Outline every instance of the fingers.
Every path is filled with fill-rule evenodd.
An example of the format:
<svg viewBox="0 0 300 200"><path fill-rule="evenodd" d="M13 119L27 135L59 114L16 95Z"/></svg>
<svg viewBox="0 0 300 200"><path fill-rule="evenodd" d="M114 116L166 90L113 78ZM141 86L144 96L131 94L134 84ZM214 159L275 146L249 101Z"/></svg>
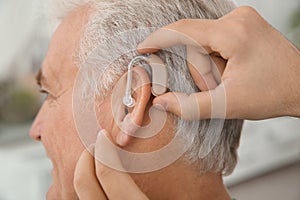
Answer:
<svg viewBox="0 0 300 200"><path fill-rule="evenodd" d="M226 101L225 92L223 87L219 85L216 89L208 91L196 93L189 95L182 93L167 93L158 97L153 100L153 104L159 104L168 111L186 120L194 120L216 118L222 118L229 117L226 114Z"/></svg>
<svg viewBox="0 0 300 200"><path fill-rule="evenodd" d="M95 173L94 157L87 151L89 150L85 150L81 155L78 161L75 169L74 180L74 187L79 199L86 200L105 200L107 199L103 191L102 190Z"/></svg>
<svg viewBox="0 0 300 200"><path fill-rule="evenodd" d="M208 91L189 95L181 93L168 93L155 98L152 104L160 104L168 111L187 120L218 118L216 117L225 118L226 114L226 101L224 89L221 83L221 75L224 71L226 63L226 60L220 57L221 53L220 52L215 56L210 57L209 54L218 50L217 46L220 45L215 41L220 41L220 35L217 29L221 29L220 24L214 20L196 19L186 19L173 23L158 30L148 36L137 48L139 53L153 53L161 49L179 45L187 45L188 66L192 76L196 84L201 91Z"/></svg>
<svg viewBox="0 0 300 200"><path fill-rule="evenodd" d="M96 159L95 161L96 165L97 177L102 187L109 199L118 200L128 199L135 200L144 200L149 199L141 191L132 179L128 174L111 168L103 164ZM114 145L109 145L106 140L111 137L106 131L102 131L102 134L99 135L95 146L95 158L100 158L104 156L109 156L109 160L114 160L109 163L114 163L112 167L120 168L121 163Z"/></svg>
<svg viewBox="0 0 300 200"><path fill-rule="evenodd" d="M212 72L212 67L214 67L210 55L204 55L198 52L197 48L188 45L187 50L187 55L188 67L192 77L196 84L198 88L202 91L206 91L210 89L214 89L217 85L216 78L215 80L214 75Z"/></svg>
<svg viewBox="0 0 300 200"><path fill-rule="evenodd" d="M108 199L119 200L117 199L147 200L148 198L141 191L128 174L113 169L94 159L93 155L91 155L86 149L81 155L76 166L74 178L74 184L75 190L79 198L85 200L104 200ZM121 167L121 163L117 155L114 145L108 145L107 141L111 144L109 140L110 136L105 130L97 139L95 146L95 158L103 156L109 156L109 158L115 166Z"/></svg>
<svg viewBox="0 0 300 200"><path fill-rule="evenodd" d="M221 56L215 55L211 55L212 63L212 72L217 83L218 84L222 83L221 82L221 78L223 73L224 73L227 62L227 60L224 60Z"/></svg>
<svg viewBox="0 0 300 200"><path fill-rule="evenodd" d="M153 53L161 49L162 49L178 45L188 45L202 48L203 46L202 53L207 54L212 52L214 38L217 32L215 25L215 20L197 19L184 19L171 24L164 27L156 31L148 36L143 42L139 44L137 48L138 52L142 54L149 53Z"/></svg>
<svg viewBox="0 0 300 200"><path fill-rule="evenodd" d="M169 112L170 112L184 119L185 120L195 120L209 118L210 114L210 109L209 109L211 104L209 94L208 96L207 92L203 92L201 93L197 93L199 98L199 99L193 98L196 96L194 95L189 95L182 93L168 93L155 98L153 101L153 104L159 104ZM200 113L200 107L202 107L201 112L201 116Z"/></svg>
<svg viewBox="0 0 300 200"><path fill-rule="evenodd" d="M166 26L158 30L151 34L140 44L139 44L137 49L139 53L143 54L148 53L153 53L161 49L162 49L178 45L187 45L187 54L188 66L192 76L196 84L201 91L206 91L210 89L214 89L220 82L222 76L216 72L221 71L225 70L218 70L219 66L212 63L213 61L208 54L212 53L216 49L215 44L216 38L219 38L217 28L221 28L216 21L212 20L200 19L185 19ZM225 66L223 62L224 66L220 67L224 69Z"/></svg>

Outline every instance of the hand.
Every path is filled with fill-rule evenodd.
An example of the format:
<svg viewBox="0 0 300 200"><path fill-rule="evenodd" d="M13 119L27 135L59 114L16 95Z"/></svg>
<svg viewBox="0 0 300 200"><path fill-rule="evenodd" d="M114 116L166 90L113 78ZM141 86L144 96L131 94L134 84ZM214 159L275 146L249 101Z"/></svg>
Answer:
<svg viewBox="0 0 300 200"><path fill-rule="evenodd" d="M253 8L247 7L240 7L228 14L217 20L193 19L187 19L176 22L160 29L153 33L144 41L138 46L139 53L153 53L161 49L177 45L187 45L187 52L189 65L190 72L196 84L202 92L189 95L181 93L168 93L154 99L153 103L162 105L167 110L187 120L196 119L219 118L217 117L248 119L254 119L256 120L289 115L300 117L300 53L295 47L276 30L263 19ZM216 55L213 60L219 57L218 69L221 74L220 81L214 72L213 65L209 66L203 62L203 58L209 55ZM212 101L218 102L223 101L226 111L224 115L216 113L212 116L211 109ZM225 90L226 95L226 99L222 97L221 93Z"/></svg>
<svg viewBox="0 0 300 200"><path fill-rule="evenodd" d="M101 145L100 145L102 137L98 137L94 147L94 149L89 150L94 152L95 156L91 155L88 150L84 150L79 159L76 166L74 178L74 184L75 190L79 198L83 200L104 200L108 199L119 200L128 199L135 200L146 200L148 199L137 186L129 175L123 172L112 169L98 161L93 157L97 157L97 153L101 154ZM110 152L110 156L115 155L114 159L118 159L117 152ZM104 130L99 134L105 134L106 137L110 138L110 135ZM111 149L112 151L115 149Z"/></svg>

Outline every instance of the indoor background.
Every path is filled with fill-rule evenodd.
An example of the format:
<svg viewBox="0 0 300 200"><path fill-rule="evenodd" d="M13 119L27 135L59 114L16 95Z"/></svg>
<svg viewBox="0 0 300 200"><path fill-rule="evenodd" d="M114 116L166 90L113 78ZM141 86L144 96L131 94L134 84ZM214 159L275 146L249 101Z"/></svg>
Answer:
<svg viewBox="0 0 300 200"><path fill-rule="evenodd" d="M31 140L28 134L31 123L43 99L39 93L34 78L46 52L50 38L50 31L47 21L42 15L43 6L42 1L28 0L0 0L0 200L17 200L21 199L36 200L45 199L45 195L51 182L50 172L51 164L47 159L42 145ZM284 199L295 200L300 200L300 119L287 117L276 119L259 121L247 121L244 127L239 150L239 163L234 173L224 179L232 196L239 200L265 199L280 200ZM274 26L300 48L300 0L237 0L238 5L250 5L254 7Z"/></svg>

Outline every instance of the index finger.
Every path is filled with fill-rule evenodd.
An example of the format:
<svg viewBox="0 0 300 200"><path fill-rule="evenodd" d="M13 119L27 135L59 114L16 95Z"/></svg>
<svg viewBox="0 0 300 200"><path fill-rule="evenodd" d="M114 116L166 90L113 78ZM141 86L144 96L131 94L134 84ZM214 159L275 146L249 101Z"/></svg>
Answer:
<svg viewBox="0 0 300 200"><path fill-rule="evenodd" d="M154 32L147 37L143 42L138 45L137 50L140 54L152 53L156 52L161 49L167 48L178 45L189 45L204 48L202 53L207 54L213 52L212 47L213 42L216 34L216 24L215 20L201 19L183 19L166 26Z"/></svg>

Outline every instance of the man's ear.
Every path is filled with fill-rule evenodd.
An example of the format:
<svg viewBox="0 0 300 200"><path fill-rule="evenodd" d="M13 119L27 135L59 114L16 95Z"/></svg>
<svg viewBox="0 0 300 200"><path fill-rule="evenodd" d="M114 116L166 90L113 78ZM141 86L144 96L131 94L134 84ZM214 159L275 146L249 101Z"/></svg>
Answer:
<svg viewBox="0 0 300 200"><path fill-rule="evenodd" d="M113 90L111 102L112 102L111 106L113 113L114 119L114 123L118 127L114 128L115 133L113 133L115 139L117 144L121 146L126 146L130 141L132 136L134 136L137 131L142 125L146 112L147 106L151 97L151 85L149 77L145 69L137 66L133 68L132 79L132 86L131 90L132 92L132 96L135 100L135 104L133 108L128 108L123 104L122 100L125 95L125 91L127 78L127 73L123 75L115 86Z"/></svg>

